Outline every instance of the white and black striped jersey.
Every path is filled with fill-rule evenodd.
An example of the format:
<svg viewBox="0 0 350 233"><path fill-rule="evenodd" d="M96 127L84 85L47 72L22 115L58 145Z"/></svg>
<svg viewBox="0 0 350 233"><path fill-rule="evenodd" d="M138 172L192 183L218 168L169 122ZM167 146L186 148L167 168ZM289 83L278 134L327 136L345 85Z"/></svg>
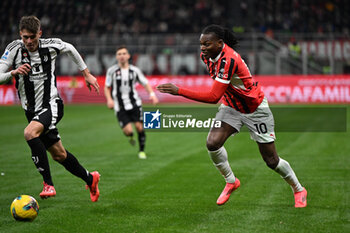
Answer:
<svg viewBox="0 0 350 233"><path fill-rule="evenodd" d="M16 81L16 86L22 106L26 111L33 112L37 112L47 107L57 99L60 99L56 85L55 64L57 56L61 53L67 53L78 66L79 70L84 70L86 65L76 49L71 44L64 42L60 39L54 38L49 39L39 39L39 48L34 52L29 52L25 47L22 40L15 40L7 46L5 51L0 60L0 77L3 81L6 78L11 78L10 72L5 73L11 66L14 70L23 64L28 63L32 68L30 74L26 75L19 75L15 77Z"/></svg>
<svg viewBox="0 0 350 233"><path fill-rule="evenodd" d="M122 69L116 64L109 68L106 75L105 86L111 87L111 94L114 101L114 109L117 113L120 110L130 110L136 107L141 106L142 102L135 88L136 81L137 83L138 81L141 85L145 86L148 82L146 78L142 72L138 67L131 65L126 69Z"/></svg>

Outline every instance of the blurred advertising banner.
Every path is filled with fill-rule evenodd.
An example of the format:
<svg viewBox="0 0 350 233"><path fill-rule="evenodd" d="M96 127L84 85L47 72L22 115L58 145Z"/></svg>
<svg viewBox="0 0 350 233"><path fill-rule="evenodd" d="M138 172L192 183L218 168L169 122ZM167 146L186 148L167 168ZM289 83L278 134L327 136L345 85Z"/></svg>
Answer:
<svg viewBox="0 0 350 233"><path fill-rule="evenodd" d="M0 85L0 105L11 105L17 103L19 103L18 97L16 89L14 85Z"/></svg>
<svg viewBox="0 0 350 233"><path fill-rule="evenodd" d="M260 83L264 92L270 103L324 103L328 104L337 103L345 103L350 104L350 75L310 75L306 76L300 75L285 75L279 76L267 75L265 76L254 76L255 80ZM83 77L62 76L57 78L57 85L59 92L65 103L105 103L104 88L105 76L98 77L98 81L100 86L100 95L93 90L89 92ZM203 91L208 90L214 81L207 75L171 76L162 76L147 76L149 83L153 88L161 103L178 103L193 102L182 97L159 93L155 89L156 86L163 83L173 83L179 86L196 90ZM10 105L19 103L17 92L15 88L15 84L9 85L0 85L0 105ZM149 103L149 95L141 85L137 84L136 88L144 103Z"/></svg>
<svg viewBox="0 0 350 233"><path fill-rule="evenodd" d="M301 75L296 76L292 75L286 76L257 76L255 79L260 82L263 90L270 103L350 103L350 75L309 75L305 76Z"/></svg>

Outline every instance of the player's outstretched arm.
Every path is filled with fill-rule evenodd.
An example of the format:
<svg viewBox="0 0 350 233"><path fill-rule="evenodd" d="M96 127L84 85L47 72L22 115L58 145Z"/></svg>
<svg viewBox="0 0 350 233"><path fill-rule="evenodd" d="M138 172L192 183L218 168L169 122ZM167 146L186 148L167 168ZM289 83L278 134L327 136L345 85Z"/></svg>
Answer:
<svg viewBox="0 0 350 233"><path fill-rule="evenodd" d="M180 95L192 100L195 100L200 102L209 103L216 103L220 100L228 86L229 85L216 81L215 81L213 85L209 91L195 91L188 89L183 88L179 88L176 86L170 83L158 85L157 88L158 90L163 93L167 93L175 95Z"/></svg>
<svg viewBox="0 0 350 233"><path fill-rule="evenodd" d="M84 76L86 84L90 91L91 91L91 85L94 88L97 93L99 93L99 85L96 78L92 75L88 69L89 68L85 68L85 69L81 71L83 76Z"/></svg>
<svg viewBox="0 0 350 233"><path fill-rule="evenodd" d="M166 93L174 95L178 95L178 91L180 89L175 85L171 83L167 83L165 84L161 84L156 87L158 91L160 91L162 93Z"/></svg>

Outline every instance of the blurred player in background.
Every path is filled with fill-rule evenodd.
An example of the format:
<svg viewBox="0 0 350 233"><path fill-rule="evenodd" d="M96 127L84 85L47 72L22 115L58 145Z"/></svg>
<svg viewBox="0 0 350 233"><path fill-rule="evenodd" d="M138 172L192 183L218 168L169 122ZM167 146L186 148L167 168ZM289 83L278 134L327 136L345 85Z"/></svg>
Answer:
<svg viewBox="0 0 350 233"><path fill-rule="evenodd" d="M55 66L56 59L59 54L68 54L77 65L85 79L87 86L91 91L91 86L99 93L99 86L95 77L91 75L86 65L77 50L70 44L58 39L41 39L42 32L40 20L34 16L25 16L20 19L19 29L22 40L15 40L7 46L5 51L0 60L0 84L8 82L14 76L16 80L16 87L27 119L29 123L24 131L24 136L31 150L32 155L32 159L43 178L43 190L40 194L40 197L45 198L55 196L56 192L52 181L46 149L49 151L53 159L65 167L69 172L85 181L90 191L90 197L93 202L97 201L99 197L98 183L100 178L99 172L88 172L78 161L75 156L66 150L63 146L56 125L63 116L63 103L58 93L56 85ZM7 72L11 66L12 70Z"/></svg>
<svg viewBox="0 0 350 233"><path fill-rule="evenodd" d="M249 129L251 138L257 142L260 152L268 167L272 169L279 174L291 187L294 193L295 201L295 207L304 207L308 204L306 200L307 194L306 189L302 187L288 162L278 156L275 146L274 120L266 98L260 88L260 85L254 81L246 64L239 54L233 49L238 42L232 32L217 25L210 25L203 30L200 38L201 58L206 65L211 77L214 81L211 90L207 91L195 91L179 87L172 84L163 84L156 87L160 92L183 96L190 99L207 103L216 103L221 99L223 101L216 116L216 120L221 121L221 127L211 129L207 138L207 148L210 156L214 164L224 177L226 182L226 186L217 201L217 205L222 205L227 202L232 192L240 187L240 180L236 178L229 165L227 152L223 145L228 138L230 136L238 133L244 124Z"/></svg>
<svg viewBox="0 0 350 233"><path fill-rule="evenodd" d="M129 64L130 55L126 47L123 46L116 49L116 59L118 63L107 70L104 92L107 100L107 107L114 110L124 134L129 138L129 142L133 145L135 145L135 141L133 138L133 130L132 123L133 123L138 134L139 148L138 158L143 159L147 158L145 151L145 143L146 137L143 126L142 102L135 88L136 82L139 82L146 90L149 94L149 98L152 100L153 104L157 104L158 100L142 71L137 67Z"/></svg>

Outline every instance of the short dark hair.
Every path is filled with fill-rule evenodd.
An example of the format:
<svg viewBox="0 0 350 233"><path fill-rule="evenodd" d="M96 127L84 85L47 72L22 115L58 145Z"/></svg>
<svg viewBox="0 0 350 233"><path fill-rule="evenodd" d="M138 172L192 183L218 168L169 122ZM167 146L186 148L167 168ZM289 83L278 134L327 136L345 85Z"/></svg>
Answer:
<svg viewBox="0 0 350 233"><path fill-rule="evenodd" d="M120 45L122 46L117 47L116 52L117 52L122 49L124 49L128 50L126 46L124 45Z"/></svg>
<svg viewBox="0 0 350 233"><path fill-rule="evenodd" d="M222 39L229 47L234 48L237 46L238 42L238 41L233 32L230 30L219 25L218 25L213 24L208 26L203 29L202 34L209 34L211 33L215 35L218 39Z"/></svg>
<svg viewBox="0 0 350 233"><path fill-rule="evenodd" d="M21 31L25 29L32 33L36 33L40 31L41 27L41 24L39 19L35 16L31 15L32 16L23 16L20 21L19 26L19 30Z"/></svg>

